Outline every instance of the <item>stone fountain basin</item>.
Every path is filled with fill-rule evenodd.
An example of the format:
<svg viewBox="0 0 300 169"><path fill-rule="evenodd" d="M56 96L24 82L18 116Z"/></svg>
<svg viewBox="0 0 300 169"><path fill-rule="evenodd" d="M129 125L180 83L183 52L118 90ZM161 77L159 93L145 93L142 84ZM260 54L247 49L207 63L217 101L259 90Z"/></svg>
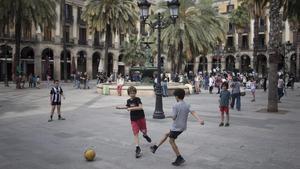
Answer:
<svg viewBox="0 0 300 169"><path fill-rule="evenodd" d="M140 96L155 96L155 92L153 86L153 84L142 84L138 82L127 82L122 88L122 96L128 96L127 91L127 89L131 86L133 86L137 88L137 95ZM113 95L117 96L118 95L117 91L117 87L116 83L105 83L101 84L98 84L97 87L97 93L101 94L102 95ZM168 94L169 96L173 96L173 92L176 91L174 90L180 88L185 90L186 95L190 94L189 87L184 85L180 83L174 83L172 82L168 84ZM107 87L109 88L109 92L107 94L103 94L103 88L107 88Z"/></svg>

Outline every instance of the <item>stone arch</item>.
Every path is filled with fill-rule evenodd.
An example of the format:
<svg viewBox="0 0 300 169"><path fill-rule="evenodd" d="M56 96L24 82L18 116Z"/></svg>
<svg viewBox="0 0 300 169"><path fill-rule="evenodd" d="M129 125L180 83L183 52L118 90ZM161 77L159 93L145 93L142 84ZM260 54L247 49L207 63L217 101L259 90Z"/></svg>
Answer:
<svg viewBox="0 0 300 169"><path fill-rule="evenodd" d="M42 79L45 80L47 79L47 75L51 76L52 78L54 74L54 51L50 48L45 48L42 52Z"/></svg>
<svg viewBox="0 0 300 169"><path fill-rule="evenodd" d="M241 56L241 63L240 61L241 65L241 71L240 69L241 73L248 73L251 69L250 65L251 67L251 60L249 55L244 54L242 55Z"/></svg>
<svg viewBox="0 0 300 169"><path fill-rule="evenodd" d="M201 56L199 59L198 73L199 72L207 72L208 68L208 60L206 56Z"/></svg>
<svg viewBox="0 0 300 169"><path fill-rule="evenodd" d="M70 50L66 50L67 66L67 79L70 79L71 77L71 54ZM64 51L62 51L60 55L61 67L61 79L64 80Z"/></svg>
<svg viewBox="0 0 300 169"><path fill-rule="evenodd" d="M225 59L225 70L227 71L231 71L232 73L235 69L235 57L232 55L228 55Z"/></svg>
<svg viewBox="0 0 300 169"><path fill-rule="evenodd" d="M101 53L99 52L94 52L92 56L92 76L94 79L97 78L97 74L99 71L99 66L101 58Z"/></svg>
<svg viewBox="0 0 300 169"><path fill-rule="evenodd" d="M8 80L12 80L12 56L13 48L11 46L7 45L1 45L0 48L2 51L3 52L0 56L0 81L6 80L5 79L5 74L7 74L7 76Z"/></svg>
<svg viewBox="0 0 300 169"><path fill-rule="evenodd" d="M81 50L77 52L77 57L78 55L77 60L77 71L81 72L83 73L87 71L87 66L86 68L87 62L87 52L83 50Z"/></svg>
<svg viewBox="0 0 300 169"><path fill-rule="evenodd" d="M267 57L263 54L259 54L257 57L257 61L256 65L257 64L256 68L257 68L256 72L260 75L262 75L262 77L265 77L267 74Z"/></svg>
<svg viewBox="0 0 300 169"><path fill-rule="evenodd" d="M21 55L20 60L21 66L20 70L22 74L28 75L30 74L34 74L35 70L34 67L34 63L35 53L33 48L29 46L24 47L21 51Z"/></svg>

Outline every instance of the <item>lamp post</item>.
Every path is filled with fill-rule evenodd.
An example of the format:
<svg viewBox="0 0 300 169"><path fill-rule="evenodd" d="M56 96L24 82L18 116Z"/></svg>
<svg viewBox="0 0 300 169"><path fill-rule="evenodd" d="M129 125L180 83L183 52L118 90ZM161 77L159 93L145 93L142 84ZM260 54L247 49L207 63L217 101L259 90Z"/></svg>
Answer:
<svg viewBox="0 0 300 169"><path fill-rule="evenodd" d="M224 49L223 51L222 46L223 45L219 44L217 45L216 46L214 52L214 56L217 60L217 65L216 69L218 72L221 71L222 66L221 65L221 60L224 54Z"/></svg>
<svg viewBox="0 0 300 169"><path fill-rule="evenodd" d="M153 29L157 29L158 34L156 35L158 36L157 41L158 54L157 55L157 72L158 72L156 88L156 97L155 110L153 116L154 119L161 119L165 118L164 111L163 113L162 97L161 76L161 30L167 28L171 23L175 24L178 17L180 3L176 0L172 0L167 2L167 5L170 11L170 18L164 18L162 14L159 11L158 13L156 21L154 23L150 22L151 23L146 23L147 18L148 20L149 14L149 9L151 5L147 0L139 0L138 2L138 6L140 9L140 17L142 24L147 24Z"/></svg>

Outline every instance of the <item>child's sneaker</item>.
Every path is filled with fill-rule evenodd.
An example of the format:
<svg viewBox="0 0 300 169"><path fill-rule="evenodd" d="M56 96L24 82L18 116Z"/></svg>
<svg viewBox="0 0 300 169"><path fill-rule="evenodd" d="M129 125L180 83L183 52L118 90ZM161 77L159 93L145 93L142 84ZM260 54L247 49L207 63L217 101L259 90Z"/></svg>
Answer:
<svg viewBox="0 0 300 169"><path fill-rule="evenodd" d="M137 146L136 149L136 158L140 158L141 156L141 150L139 146Z"/></svg>
<svg viewBox="0 0 300 169"><path fill-rule="evenodd" d="M52 122L53 120L54 119L49 119L48 122Z"/></svg>
<svg viewBox="0 0 300 169"><path fill-rule="evenodd" d="M150 147L152 153L154 154L158 148L158 146L156 145L154 145Z"/></svg>
<svg viewBox="0 0 300 169"><path fill-rule="evenodd" d="M219 124L219 128L220 127L224 126L224 123L222 122Z"/></svg>
<svg viewBox="0 0 300 169"><path fill-rule="evenodd" d="M151 143L152 140L151 139L148 135L143 135L143 136L147 141L147 142Z"/></svg>
<svg viewBox="0 0 300 169"><path fill-rule="evenodd" d="M65 118L61 117L59 117L58 120L67 120Z"/></svg>
<svg viewBox="0 0 300 169"><path fill-rule="evenodd" d="M225 127L229 127L229 125L231 124L227 123L226 122Z"/></svg>
<svg viewBox="0 0 300 169"><path fill-rule="evenodd" d="M186 161L180 156L178 156L174 162L173 161L172 165L177 166L178 166L184 163Z"/></svg>

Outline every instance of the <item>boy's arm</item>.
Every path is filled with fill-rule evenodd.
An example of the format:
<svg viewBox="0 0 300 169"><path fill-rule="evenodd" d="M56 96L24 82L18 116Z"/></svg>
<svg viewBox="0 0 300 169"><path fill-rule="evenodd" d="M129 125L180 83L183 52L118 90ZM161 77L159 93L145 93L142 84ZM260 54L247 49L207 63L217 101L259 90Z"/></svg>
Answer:
<svg viewBox="0 0 300 169"><path fill-rule="evenodd" d="M202 125L204 125L204 120L199 117L198 114L194 111L191 112L191 113L196 120Z"/></svg>
<svg viewBox="0 0 300 169"><path fill-rule="evenodd" d="M129 107L125 106L116 106L116 109L127 109Z"/></svg>
<svg viewBox="0 0 300 169"><path fill-rule="evenodd" d="M136 107L132 107L128 108L128 111L143 110L143 107L141 103L137 106Z"/></svg>

